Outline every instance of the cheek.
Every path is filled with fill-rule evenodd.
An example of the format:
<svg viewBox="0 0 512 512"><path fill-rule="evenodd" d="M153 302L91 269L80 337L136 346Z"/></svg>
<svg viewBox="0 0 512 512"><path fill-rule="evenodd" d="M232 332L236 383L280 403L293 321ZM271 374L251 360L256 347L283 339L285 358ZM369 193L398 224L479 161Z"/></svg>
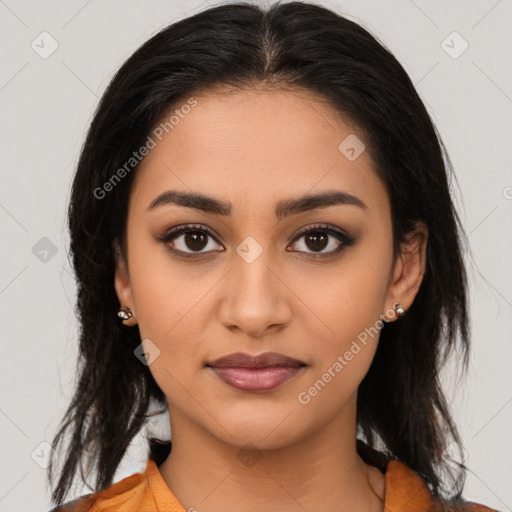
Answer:
<svg viewBox="0 0 512 512"><path fill-rule="evenodd" d="M311 286L311 278L302 276L300 282L305 299L309 308L315 315L309 314L309 337L314 341L314 357L318 363L314 371L314 377L328 383L326 387L338 393L343 390L354 391L369 369L377 348L385 303L390 259L383 250L378 257L369 247L345 259L342 264L324 274L318 274L314 280L314 287ZM306 289L310 290L308 294L304 293Z"/></svg>
<svg viewBox="0 0 512 512"><path fill-rule="evenodd" d="M170 258L150 258L134 254L131 263L131 274L134 305L137 312L139 328L142 340L149 339L160 349L160 358L155 363L155 369L161 365L173 372L184 372L189 370L193 362L197 367L201 364L200 340L204 339L205 325L208 315L206 309L208 302L206 297L209 289L215 285L214 277L193 277L182 266L170 263ZM198 266L196 272L200 271Z"/></svg>
<svg viewBox="0 0 512 512"><path fill-rule="evenodd" d="M323 305L321 317L324 325L320 327L318 321L313 322L317 329L310 329L310 336L314 343L314 364L307 379L303 382L298 392L296 400L304 410L321 422L325 422L337 412L356 391L371 366L378 344L380 332L382 326L380 292L382 287L378 275L366 272L364 278L355 271L337 284L330 280L328 291L330 298L327 302L318 300L318 306Z"/></svg>
<svg viewBox="0 0 512 512"><path fill-rule="evenodd" d="M315 326L317 335L325 340L324 345L337 345L340 350L348 343L366 329L373 327L383 313L387 294L390 259L384 250L377 256L368 247L360 250L351 252L341 263L327 270L317 270L315 274L299 274L294 278L295 288L310 310L311 326Z"/></svg>

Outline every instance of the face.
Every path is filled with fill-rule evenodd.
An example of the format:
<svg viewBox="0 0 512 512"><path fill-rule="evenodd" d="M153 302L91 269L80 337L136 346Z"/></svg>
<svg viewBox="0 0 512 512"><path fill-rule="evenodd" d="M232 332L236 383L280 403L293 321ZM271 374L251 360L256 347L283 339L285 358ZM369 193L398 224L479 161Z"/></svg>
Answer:
<svg viewBox="0 0 512 512"><path fill-rule="evenodd" d="M320 430L354 403L358 386L368 370L376 349L383 316L394 322L393 304L399 300L407 310L419 287L424 269L424 245L411 244L400 258L393 260L391 214L387 190L377 175L368 151L362 150L363 136L311 93L259 89L226 94L220 92L194 96L196 104L159 138L137 171L130 198L127 225L127 260L119 257L115 285L120 304L130 306L140 330L151 373L169 401L172 431L188 424L234 446L249 443L266 448L285 446ZM207 365L237 351L255 356L267 352L278 352L303 364L298 368L215 370ZM206 196L211 199L183 204L171 192ZM330 199L307 201L304 197L330 194ZM189 224L186 231L174 231Z"/></svg>

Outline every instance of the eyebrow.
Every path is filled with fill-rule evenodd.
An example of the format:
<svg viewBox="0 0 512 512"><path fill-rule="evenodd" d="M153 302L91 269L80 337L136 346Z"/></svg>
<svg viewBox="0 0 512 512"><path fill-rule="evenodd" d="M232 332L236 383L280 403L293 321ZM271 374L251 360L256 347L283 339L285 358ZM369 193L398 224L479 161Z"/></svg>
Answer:
<svg viewBox="0 0 512 512"><path fill-rule="evenodd" d="M277 218L280 219L311 210L337 205L353 205L367 211L367 205L359 198L346 192L340 191L326 191L326 192L279 201L276 205L275 213ZM192 192L184 192L173 190L169 190L156 197L148 206L147 211L151 211L159 207L170 204L195 209L207 213L225 216L230 216L232 211L232 204L228 201L223 201L200 193Z"/></svg>

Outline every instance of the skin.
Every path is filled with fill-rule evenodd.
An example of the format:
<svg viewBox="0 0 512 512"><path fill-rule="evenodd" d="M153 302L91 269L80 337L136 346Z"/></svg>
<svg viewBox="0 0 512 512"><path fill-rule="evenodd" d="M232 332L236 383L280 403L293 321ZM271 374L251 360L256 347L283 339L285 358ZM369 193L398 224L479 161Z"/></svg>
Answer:
<svg viewBox="0 0 512 512"><path fill-rule="evenodd" d="M307 91L292 92L262 87L224 94L221 89L194 96L198 103L150 152L137 172L130 197L127 225L127 260L118 252L115 286L120 305L129 305L134 316L124 324L138 325L145 350L161 350L148 368L168 399L173 450L159 470L167 485L186 509L192 507L202 512L250 511L382 511L385 498L385 474L363 462L356 452L356 402L358 386L370 367L379 339L375 335L307 405L299 402L297 396L311 387L366 328L373 327L383 314L388 321L396 321L393 306L398 300L407 311L419 289L425 269L426 227L419 225L397 259L393 261L391 214L387 190L377 175L368 150L351 162L337 148L349 134L362 135L324 102ZM305 362L308 366L279 388L258 394L237 390L222 381L204 364L238 350L255 354L273 350ZM275 217L276 202L329 190L345 191L359 198L368 206L336 205L300 213L280 220ZM315 249L306 236L294 237L299 228L328 222L356 238L355 244L323 259L310 259ZM232 203L232 215L223 216L169 204L147 211L149 204L162 192L172 190L200 192ZM211 228L217 239L207 238L202 250L186 242L183 233L167 243L156 240L171 228L188 222ZM235 251L248 235L254 238L264 252L250 264ZM171 246L200 257L187 260L167 251ZM249 444L257 461L251 465L240 458ZM340 245L331 234L326 248L315 251L326 254Z"/></svg>

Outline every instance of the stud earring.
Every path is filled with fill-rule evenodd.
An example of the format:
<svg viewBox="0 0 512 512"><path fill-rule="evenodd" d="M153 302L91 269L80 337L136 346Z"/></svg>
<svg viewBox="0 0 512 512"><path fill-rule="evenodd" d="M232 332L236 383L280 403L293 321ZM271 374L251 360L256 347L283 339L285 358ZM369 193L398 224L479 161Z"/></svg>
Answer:
<svg viewBox="0 0 512 512"><path fill-rule="evenodd" d="M124 320L126 320L132 317L133 315L131 312L130 308L127 306L125 306L118 311L118 316Z"/></svg>
<svg viewBox="0 0 512 512"><path fill-rule="evenodd" d="M124 325L127 326L133 326L137 324L137 321L133 314L128 306L124 306L118 311L118 315L122 320Z"/></svg>
<svg viewBox="0 0 512 512"><path fill-rule="evenodd" d="M403 304L397 303L394 306L397 317L402 317L405 315L405 311L402 305Z"/></svg>

